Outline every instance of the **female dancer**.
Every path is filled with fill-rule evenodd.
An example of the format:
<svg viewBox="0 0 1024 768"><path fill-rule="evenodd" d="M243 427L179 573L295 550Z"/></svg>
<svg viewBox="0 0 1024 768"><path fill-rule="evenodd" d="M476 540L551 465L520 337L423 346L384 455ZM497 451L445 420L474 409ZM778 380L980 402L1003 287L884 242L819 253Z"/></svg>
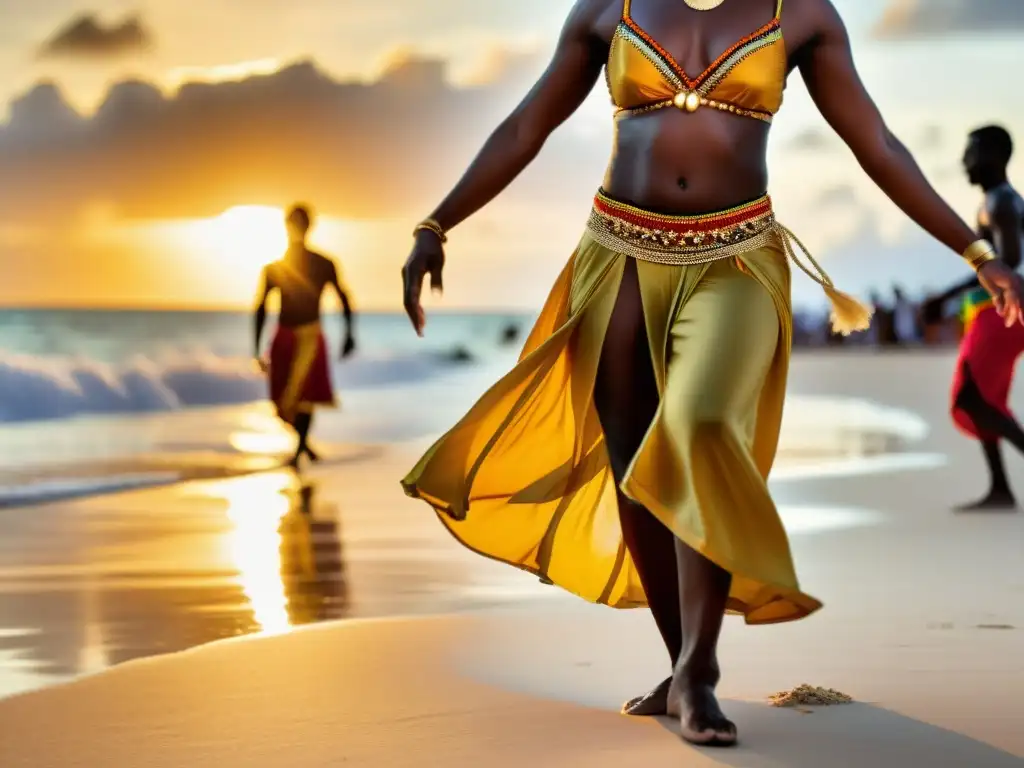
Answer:
<svg viewBox="0 0 1024 768"><path fill-rule="evenodd" d="M833 301L833 326L842 333L867 327L869 311L798 261L790 232L775 221L767 189L766 142L789 70L798 68L822 114L853 151L865 171L909 216L975 267L1008 324L1019 320L1020 281L935 193L901 143L888 130L855 71L844 25L828 0L773 0L577 0L548 69L523 102L495 131L459 183L429 218L415 228L413 249L403 270L406 309L418 334L426 322L419 298L426 273L440 290L446 234L503 190L535 157L548 135L579 106L604 69L616 113L615 150L580 243L555 285L516 367L428 452L402 482L407 493L430 503L460 542L482 554L515 565L591 601L621 608L649 605L673 663L672 678L625 707L630 714L669 714L679 718L684 739L705 744L735 744L737 731L720 709L713 692L720 676L716 649L724 612L740 613L751 625L802 619L822 605L798 586L786 535L765 484L778 440L792 332L789 259L815 278Z"/></svg>

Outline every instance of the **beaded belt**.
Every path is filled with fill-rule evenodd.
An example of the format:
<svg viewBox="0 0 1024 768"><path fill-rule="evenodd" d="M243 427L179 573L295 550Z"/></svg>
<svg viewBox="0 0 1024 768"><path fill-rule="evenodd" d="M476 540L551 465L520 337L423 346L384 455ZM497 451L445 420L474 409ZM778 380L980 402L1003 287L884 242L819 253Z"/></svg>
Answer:
<svg viewBox="0 0 1024 768"><path fill-rule="evenodd" d="M588 222L588 231L595 241L604 246L639 259L669 265L695 265L731 257L778 242L779 228L774 217L770 198L766 195L754 201L719 212L700 215L665 215L653 213L614 200L598 191Z"/></svg>
<svg viewBox="0 0 1024 768"><path fill-rule="evenodd" d="M657 214L614 200L598 191L586 229L595 242L616 252L642 260L672 266L698 265L741 255L766 246L779 247L794 264L822 287L832 303L832 329L844 334L868 328L872 310L836 288L830 278L791 231L775 220L770 198L766 195L754 201L716 213L686 216ZM813 269L805 265L797 250L801 252Z"/></svg>

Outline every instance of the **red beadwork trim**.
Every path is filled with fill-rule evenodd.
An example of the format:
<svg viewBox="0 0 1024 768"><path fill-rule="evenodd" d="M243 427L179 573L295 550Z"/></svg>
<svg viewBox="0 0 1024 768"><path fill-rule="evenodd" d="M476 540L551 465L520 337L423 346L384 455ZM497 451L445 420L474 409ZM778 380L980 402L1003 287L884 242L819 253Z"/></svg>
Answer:
<svg viewBox="0 0 1024 768"><path fill-rule="evenodd" d="M729 57L745 45L780 26L780 20L777 16L754 32L738 41L722 54L695 79L691 79L680 64L658 43L628 15L624 15L622 21L636 34L640 37L670 65L686 86L688 90L695 90L708 77Z"/></svg>
<svg viewBox="0 0 1024 768"><path fill-rule="evenodd" d="M597 194L593 206L601 213L640 227L682 233L704 233L736 226L748 221L760 218L773 212L770 198L766 196L750 203L717 213L694 216L673 216L651 213L613 200L602 194Z"/></svg>
<svg viewBox="0 0 1024 768"><path fill-rule="evenodd" d="M757 30L739 41L717 58L694 82L698 84L715 71L724 61L745 45L749 44L757 38L774 30L774 28L779 26L780 22L778 18L774 18Z"/></svg>

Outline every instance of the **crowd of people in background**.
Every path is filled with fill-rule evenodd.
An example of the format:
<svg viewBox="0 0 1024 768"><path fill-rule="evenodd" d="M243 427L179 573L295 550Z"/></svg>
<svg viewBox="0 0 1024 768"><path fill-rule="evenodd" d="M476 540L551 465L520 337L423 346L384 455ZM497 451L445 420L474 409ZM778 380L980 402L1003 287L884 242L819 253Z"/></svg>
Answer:
<svg viewBox="0 0 1024 768"><path fill-rule="evenodd" d="M955 346L961 337L961 325L956 311L946 311L941 319L934 319L926 309L927 301L913 299L898 285L893 287L887 300L879 291L874 291L869 299L874 311L871 328L865 332L843 336L831 332L828 314L823 312L796 311L794 318L794 346L808 347L829 346L863 346L890 348L924 346Z"/></svg>

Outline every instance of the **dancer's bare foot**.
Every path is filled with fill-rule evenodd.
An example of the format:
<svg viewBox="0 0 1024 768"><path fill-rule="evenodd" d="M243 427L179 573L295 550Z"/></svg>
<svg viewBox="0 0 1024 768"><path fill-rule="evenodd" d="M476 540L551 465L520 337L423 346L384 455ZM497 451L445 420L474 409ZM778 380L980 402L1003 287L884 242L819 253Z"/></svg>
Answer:
<svg viewBox="0 0 1024 768"><path fill-rule="evenodd" d="M672 682L672 677L670 676L646 693L628 700L623 706L621 712L626 715L640 717L661 716L667 714L667 703L669 690Z"/></svg>
<svg viewBox="0 0 1024 768"><path fill-rule="evenodd" d="M667 715L679 718L682 739L696 745L721 747L734 746L737 742L737 728L723 713L711 686L704 685L692 686L684 689L673 683L668 695Z"/></svg>
<svg viewBox="0 0 1024 768"><path fill-rule="evenodd" d="M1007 492L1003 492L993 491L978 501L956 507L955 512L990 511L1016 511L1018 508L1017 503L1013 495Z"/></svg>

